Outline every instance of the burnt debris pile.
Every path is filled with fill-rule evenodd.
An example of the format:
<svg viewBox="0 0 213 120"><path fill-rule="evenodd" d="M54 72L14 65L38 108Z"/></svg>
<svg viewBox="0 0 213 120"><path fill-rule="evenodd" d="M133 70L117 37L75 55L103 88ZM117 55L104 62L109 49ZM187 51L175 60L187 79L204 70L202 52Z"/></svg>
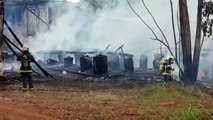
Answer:
<svg viewBox="0 0 213 120"><path fill-rule="evenodd" d="M133 73L135 68L134 69L133 55L128 53L109 52L101 51L93 51L89 52L77 51L69 51L55 50L51 50L49 51L41 51L37 52L37 56L42 59L39 59L41 65L42 64L46 67L56 69L60 69L65 68L66 70L70 70L87 74L100 75L118 73L124 73L128 72Z"/></svg>
<svg viewBox="0 0 213 120"><path fill-rule="evenodd" d="M96 56L93 58L93 70L94 74L100 75L101 74L107 74L108 70L108 66L107 57L106 55L102 55L100 54Z"/></svg>
<svg viewBox="0 0 213 120"><path fill-rule="evenodd" d="M92 58L87 55L85 56L80 57L80 68L81 72L85 72L86 71L92 69Z"/></svg>

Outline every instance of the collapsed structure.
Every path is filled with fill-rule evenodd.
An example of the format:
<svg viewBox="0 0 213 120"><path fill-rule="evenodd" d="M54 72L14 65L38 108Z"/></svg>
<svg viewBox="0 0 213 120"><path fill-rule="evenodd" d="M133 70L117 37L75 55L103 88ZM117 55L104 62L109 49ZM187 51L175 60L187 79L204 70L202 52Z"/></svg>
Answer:
<svg viewBox="0 0 213 120"><path fill-rule="evenodd" d="M46 56L46 58L44 57L40 57L45 59L41 60L39 60L41 64L52 65L57 65L62 66L66 68L74 69L75 71L86 72L91 72L94 74L98 75L110 73L115 72L134 72L134 67L133 56L132 54L124 53L111 52L101 51L93 51L89 52L77 51L68 51L56 50L53 50L49 51L39 51L37 54L40 56Z"/></svg>
<svg viewBox="0 0 213 120"><path fill-rule="evenodd" d="M4 0L5 4L5 20L9 22L12 27L16 30L16 33L20 38L25 37L34 36L37 32L46 31L49 29L51 24L54 24L55 20L59 17L61 12L63 12L62 8L59 7L65 3L65 0L60 1L62 4L51 4L51 0ZM115 52L103 51L91 51L87 52L79 51L74 51L52 50L50 51L42 51L38 54L52 55L56 55L57 59L49 57L46 61L47 65L56 65L63 64L67 68L71 68L75 67L77 71L85 72L92 71L93 74L106 74L110 72L134 72L135 68L134 69L133 54L128 54L128 53L113 51ZM212 71L213 66L203 67L207 63L203 61L210 59L204 55L201 57L200 70L207 74L208 72L208 77L212 79L213 77L213 69ZM148 58L145 54L140 56L139 67L140 69L147 70L148 68ZM160 61L162 55L158 54L154 54L153 68L158 70ZM8 59L6 58L14 59L14 55L8 52L2 52L6 56L3 58ZM45 62L41 60L41 64ZM213 64L210 61L209 64Z"/></svg>

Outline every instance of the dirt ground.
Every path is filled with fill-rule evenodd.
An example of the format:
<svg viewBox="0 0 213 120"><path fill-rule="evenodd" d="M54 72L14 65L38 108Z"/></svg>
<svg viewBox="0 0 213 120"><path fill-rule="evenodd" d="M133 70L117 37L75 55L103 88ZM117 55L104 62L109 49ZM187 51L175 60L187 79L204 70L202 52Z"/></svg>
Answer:
<svg viewBox="0 0 213 120"><path fill-rule="evenodd" d="M68 74L64 75L59 72L54 75L59 79L55 81L51 79L41 78L34 76L35 82L35 91L21 91L22 83L17 81L13 84L8 84L2 85L0 93L0 119L5 120L23 120L27 119L36 120L85 120L124 120L132 120L143 119L146 118L135 110L133 104L128 100L111 93L111 90L116 88L121 89L131 88L132 84L125 84L120 82L116 82L112 80L103 80L103 78L99 78L85 77L80 75L72 74Z"/></svg>
<svg viewBox="0 0 213 120"><path fill-rule="evenodd" d="M116 92L117 91L125 89L131 89L135 87L144 87L136 83L129 81L125 81L125 82L121 79L110 79L86 77L84 76L68 73L65 75L60 72L56 72L54 73L58 80L54 80L45 78L41 78L37 76L34 76L35 82L35 91L28 91L24 92L20 89L22 85L21 81L17 81L7 84L2 84L0 91L0 120L65 120L146 120L153 119L147 115L137 110L137 106L135 105L133 100L127 97L118 95ZM161 103L165 106L169 106L169 110L176 110L176 102L171 101ZM213 106L208 106L213 109ZM157 114L155 113L149 113L152 114Z"/></svg>
<svg viewBox="0 0 213 120"><path fill-rule="evenodd" d="M24 120L25 119L40 120L55 120L53 119L69 120L73 119L74 120L86 120L115 119L119 120L124 119L130 119L128 120L137 119L142 119L142 116L138 113L132 108L131 102L125 100L119 99L115 96L111 96L110 94L104 93L99 93L97 96L97 93L80 93L54 92L50 91L46 92L28 93L24 93L17 91L10 91L9 93L5 92L1 93L0 107L1 109L0 111L1 119ZM100 100L96 101L93 97L100 97Z"/></svg>

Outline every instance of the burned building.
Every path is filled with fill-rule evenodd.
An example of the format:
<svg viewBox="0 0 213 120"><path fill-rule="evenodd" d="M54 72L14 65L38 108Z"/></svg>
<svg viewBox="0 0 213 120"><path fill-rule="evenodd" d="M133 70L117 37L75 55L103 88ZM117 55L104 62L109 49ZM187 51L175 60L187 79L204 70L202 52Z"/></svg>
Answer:
<svg viewBox="0 0 213 120"><path fill-rule="evenodd" d="M43 59L41 60L43 64L51 65L55 65L54 64L50 64L46 61L51 60L57 61L56 62L56 64L64 67L69 68L75 71L79 71L85 73L92 73L96 75L98 75L107 74L110 70L110 73L125 72L134 72L134 68L133 55L126 53L107 52L97 51L91 51L87 52L79 51L72 51L54 50L51 50L47 51L41 51L37 52L37 55L41 57ZM60 62L60 59L62 59L64 60ZM119 60L123 60L123 62L122 62ZM124 68L120 67L123 66Z"/></svg>
<svg viewBox="0 0 213 120"><path fill-rule="evenodd" d="M57 16L59 16L60 6L53 5L49 5L51 4L51 0L4 0L5 6L5 20L8 21L19 36L27 37L28 36L33 36L39 31L46 31L54 21Z"/></svg>
<svg viewBox="0 0 213 120"><path fill-rule="evenodd" d="M50 50L48 51L41 51L37 52L36 56L37 55L39 57L36 57L40 59L37 59L45 64L53 65L54 64L64 64L65 55L64 51L60 50Z"/></svg>
<svg viewBox="0 0 213 120"><path fill-rule="evenodd" d="M65 9L64 5L66 5L68 1L64 0L4 0L5 6L5 18L13 27L18 33L19 34L25 37L28 36L34 36L37 32L41 32L46 31L50 28L51 24L57 23L56 22L57 18L59 18L62 14L60 13L64 13ZM118 1L116 0L107 0L109 1L101 0L87 0L85 1L80 1L78 5L80 5L76 7L75 5L76 9L80 9L79 6L83 5L89 8L92 8L93 11L90 12L94 12L99 9L110 8L110 9L114 8L118 5Z"/></svg>

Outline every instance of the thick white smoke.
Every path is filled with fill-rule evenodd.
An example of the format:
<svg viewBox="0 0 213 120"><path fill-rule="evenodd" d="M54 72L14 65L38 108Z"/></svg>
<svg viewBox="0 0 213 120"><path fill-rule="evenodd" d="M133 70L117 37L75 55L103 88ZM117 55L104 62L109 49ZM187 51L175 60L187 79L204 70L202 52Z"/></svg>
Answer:
<svg viewBox="0 0 213 120"><path fill-rule="evenodd" d="M76 5L80 4L78 8L74 7L72 3L65 5L67 11L61 14L59 18L57 19L55 24L51 26L50 30L43 32L38 33L35 37L29 39L31 48L32 51L45 50L68 50L70 51L84 49L90 50L95 49L104 50L107 45L111 44L109 50L113 51L123 44L124 44L124 51L134 54L135 64L138 65L139 61L139 57L141 53L148 54L151 59L153 59L153 52L159 52L159 42L151 40L153 36L147 28L136 16L131 10L125 0L120 2L116 8L112 9L104 9L100 11L92 12L93 8L88 7L88 3L84 2L76 3L74 4ZM169 2L165 0L158 3L160 4L164 4L165 7L156 7L156 1L147 1L147 4L152 7L149 8L153 13L157 19L162 28L165 32L169 39L172 38L170 13L168 13L170 9ZM131 2L133 6L144 19L156 30L157 34L159 34L152 20L143 7L140 0L135 0ZM151 64L152 62L150 59L149 61Z"/></svg>
<svg viewBox="0 0 213 120"><path fill-rule="evenodd" d="M79 0L67 0L67 2L77 3L81 1Z"/></svg>

